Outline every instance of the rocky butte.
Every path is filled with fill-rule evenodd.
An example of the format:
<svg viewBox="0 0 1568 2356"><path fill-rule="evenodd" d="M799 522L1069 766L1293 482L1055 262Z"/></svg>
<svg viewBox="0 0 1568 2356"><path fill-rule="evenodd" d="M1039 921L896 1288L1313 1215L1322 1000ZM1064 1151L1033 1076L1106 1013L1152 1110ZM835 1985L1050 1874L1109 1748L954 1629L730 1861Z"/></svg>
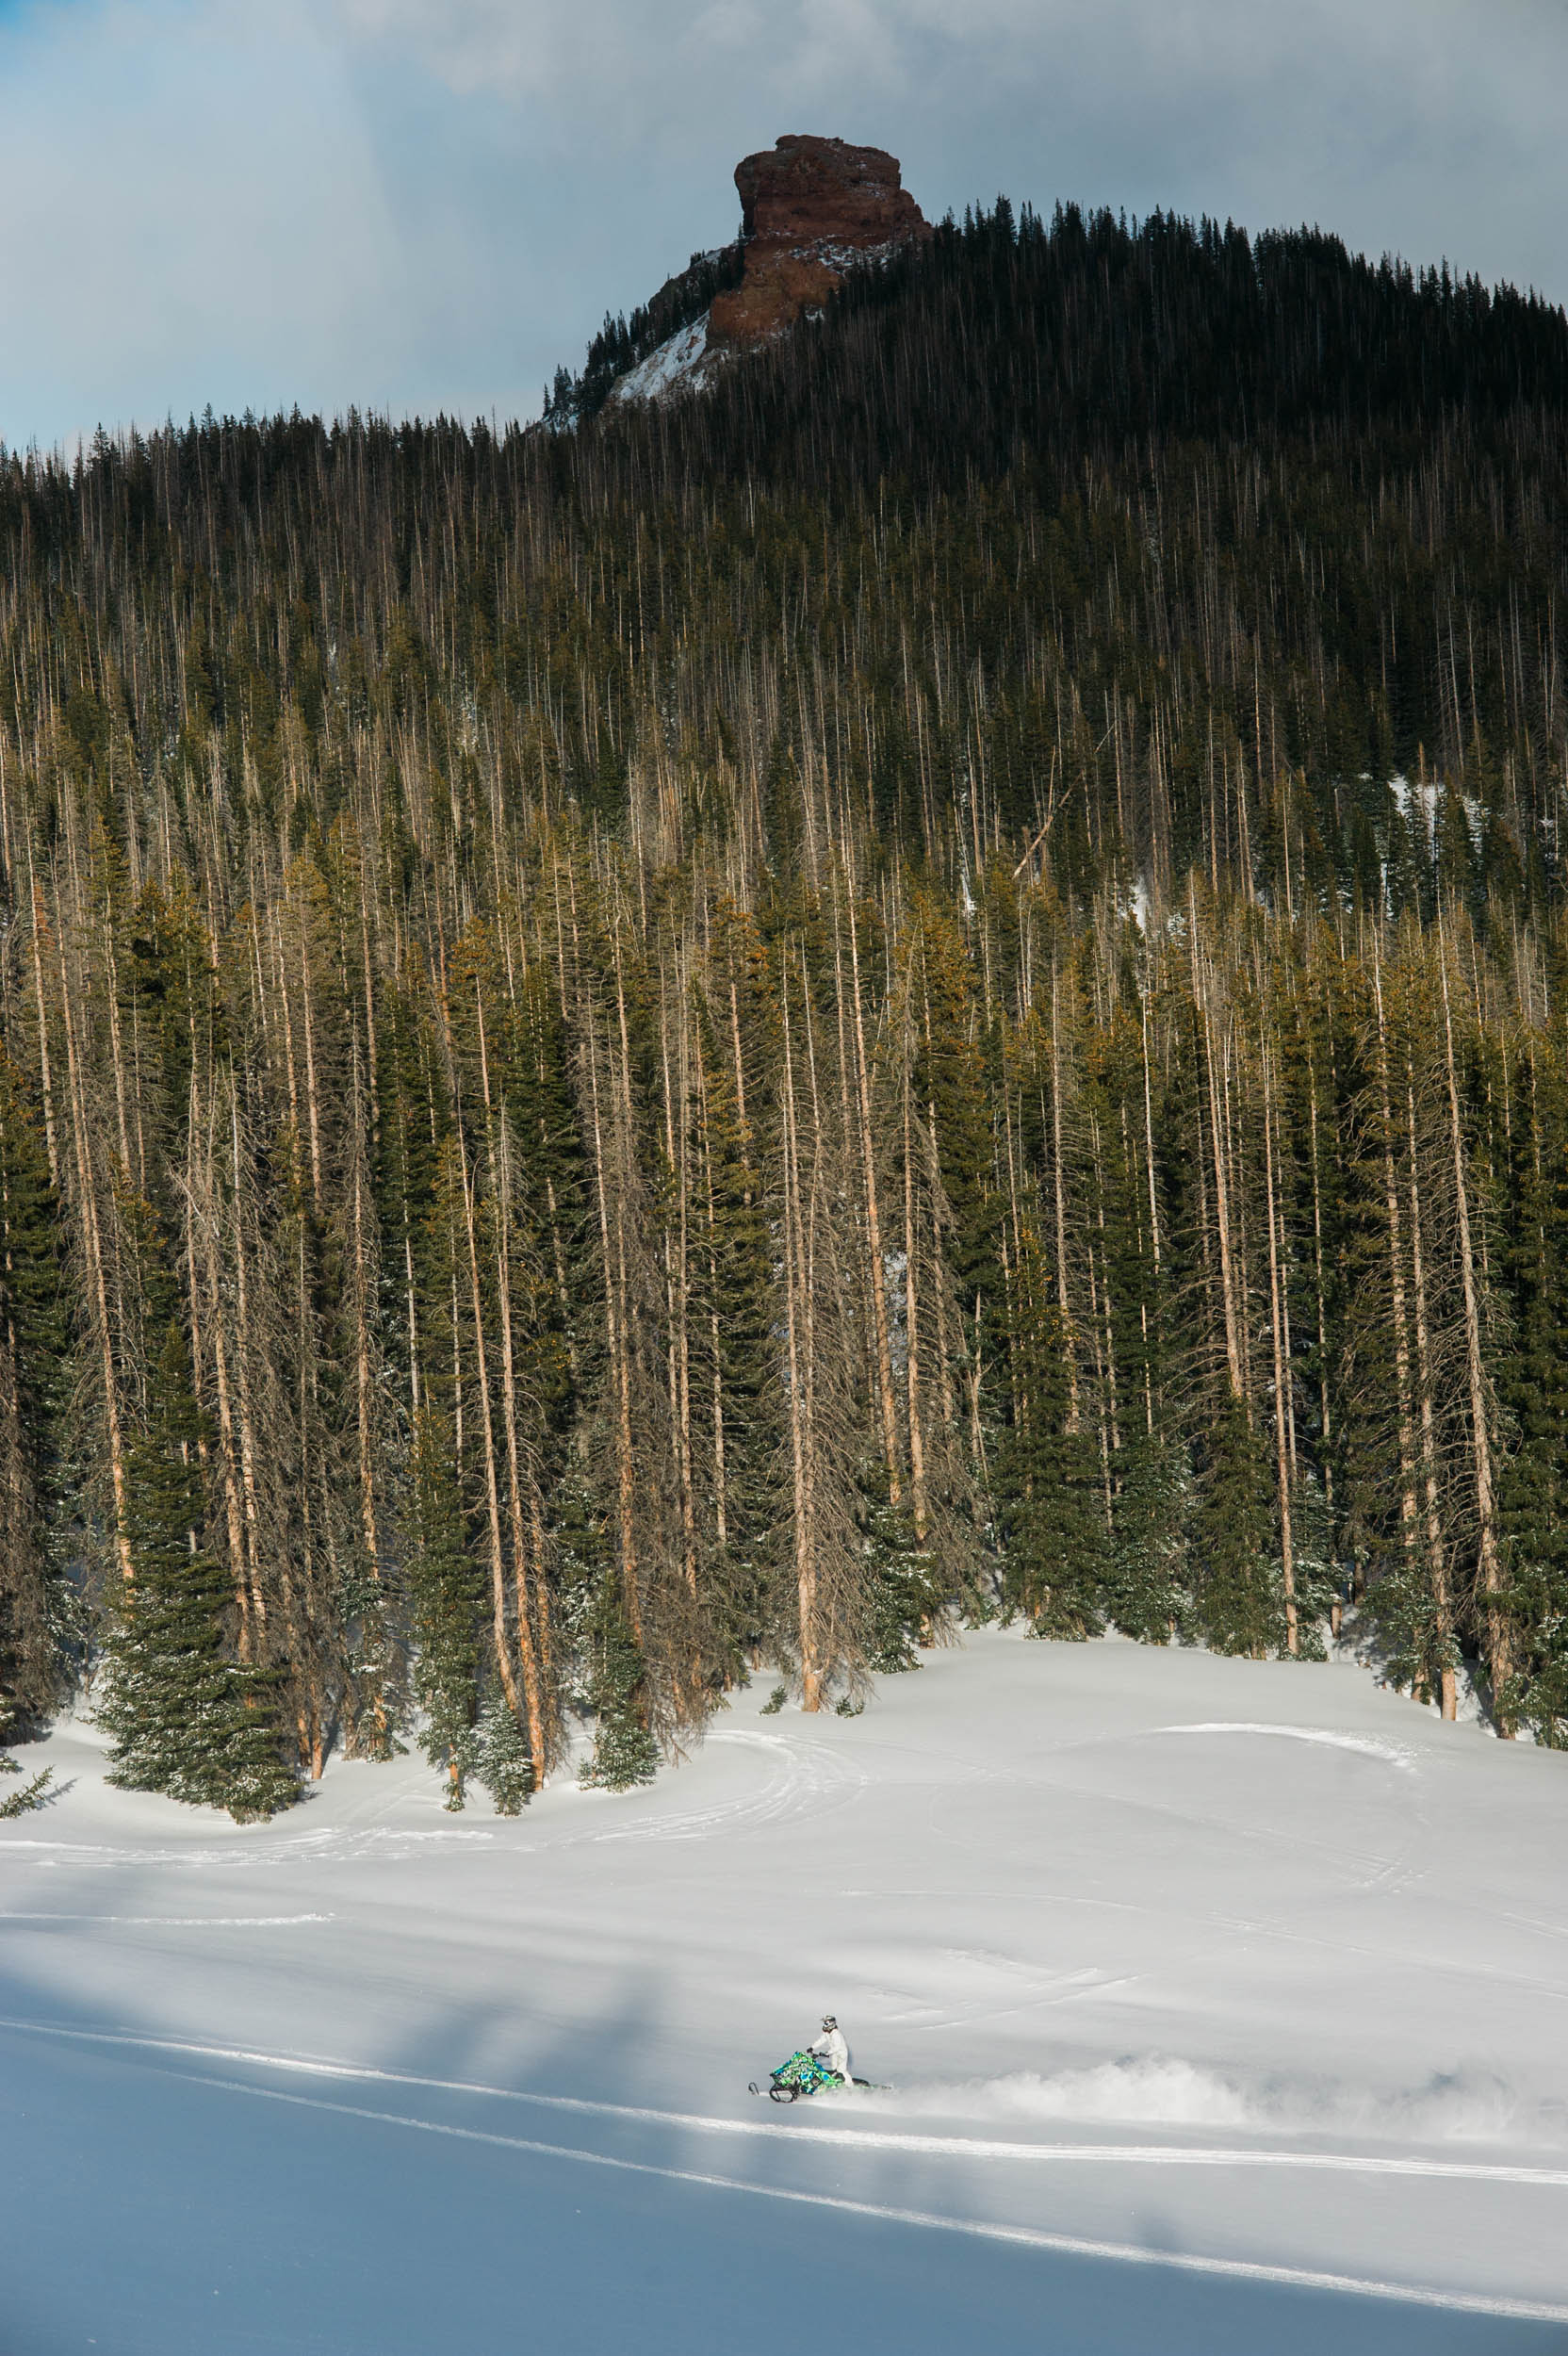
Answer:
<svg viewBox="0 0 1568 2356"><path fill-rule="evenodd" d="M670 279L635 323L635 357L590 404L656 399L702 385L727 359L765 343L825 302L854 266L878 261L934 234L912 196L902 187L899 160L883 150L811 135L791 135L741 161L733 175L743 205L742 237L729 246L694 256L688 270Z"/></svg>
<svg viewBox="0 0 1568 2356"><path fill-rule="evenodd" d="M715 298L708 320L709 349L754 347L823 303L853 264L884 256L901 245L930 237L932 231L912 196L902 188L899 159L882 150L807 134L780 137L774 149L743 157L733 174L743 205L743 277L740 285Z"/></svg>

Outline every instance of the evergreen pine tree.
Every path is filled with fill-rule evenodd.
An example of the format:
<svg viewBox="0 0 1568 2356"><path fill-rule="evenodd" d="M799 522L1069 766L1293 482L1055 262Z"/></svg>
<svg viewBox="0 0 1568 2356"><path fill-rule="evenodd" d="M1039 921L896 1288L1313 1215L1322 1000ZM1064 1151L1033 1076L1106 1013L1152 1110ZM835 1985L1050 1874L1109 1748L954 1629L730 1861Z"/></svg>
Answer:
<svg viewBox="0 0 1568 2356"><path fill-rule="evenodd" d="M1342 1568L1335 1555L1333 1517L1323 1483L1315 1470L1305 1470L1293 1495L1294 1562L1298 1617L1299 1657L1309 1660L1325 1659L1324 1629L1330 1626L1336 1598L1342 1601Z"/></svg>
<svg viewBox="0 0 1568 2356"><path fill-rule="evenodd" d="M921 1543L909 1506L890 1504L886 1465L878 1463L864 1475L866 1533L864 1543L869 1586L866 1638L868 1668L878 1673L892 1674L920 1668L918 1646L930 1641L933 1624L949 1600L949 1583L934 1546Z"/></svg>
<svg viewBox="0 0 1568 2356"><path fill-rule="evenodd" d="M296 1797L296 1780L284 1759L268 1676L232 1661L227 1637L235 1605L223 1571L202 1539L204 1515L198 1451L206 1426L192 1393L188 1353L179 1323L171 1320L153 1373L146 1431L127 1453L127 1533L134 1578L119 1600L117 1624L106 1649L106 1693L98 1714L111 1735L112 1783L160 1792L188 1803L225 1808L239 1823L269 1817Z"/></svg>
<svg viewBox="0 0 1568 2356"><path fill-rule="evenodd" d="M25 1783L0 1798L0 1821L13 1820L44 1805L54 1773L52 1767L45 1766ZM21 1775L24 1771L20 1761L8 1754L0 1753L0 1775ZM10 1733L13 1722L11 1714L0 1707L0 1741L4 1741Z"/></svg>
<svg viewBox="0 0 1568 2356"><path fill-rule="evenodd" d="M81 1620L74 1591L54 1561L55 1524L65 1489L65 1443L72 1369L57 1194L51 1182L44 1146L17 1066L0 1050L0 1734L8 1712L19 1725L35 1726L60 1691L63 1655L80 1639Z"/></svg>
<svg viewBox="0 0 1568 2356"><path fill-rule="evenodd" d="M426 1406L416 1419L411 1472L411 1540L407 1566L413 1691L425 1723L419 1739L427 1759L449 1775L447 1808L455 1812L464 1807L466 1778L479 1765L480 1746L477 1734L480 1628L483 1598L483 1577L467 1553L454 1467L451 1426L441 1411Z"/></svg>
<svg viewBox="0 0 1568 2356"><path fill-rule="evenodd" d="M645 1666L626 1614L613 1570L604 1577L588 1635L592 1675L590 1696L597 1720L594 1753L580 1772L583 1785L619 1791L655 1779L659 1751L641 1711L645 1687Z"/></svg>
<svg viewBox="0 0 1568 2356"><path fill-rule="evenodd" d="M1080 1638L1101 1632L1109 1552L1102 1470L1096 1442L1088 1432L1073 1428L1065 1338L1057 1310L1040 1305L1014 1336L1015 1381L1023 1410L998 1449L995 1479L1005 1553L1004 1590L1009 1608L1026 1614L1041 1637Z"/></svg>
<svg viewBox="0 0 1568 2356"><path fill-rule="evenodd" d="M1107 1615L1123 1633L1144 1643L1166 1644L1183 1633L1191 1619L1188 1543L1192 1483L1185 1451L1157 1432L1152 1436L1136 1435L1124 1449L1121 1477L1116 1498L1110 1564L1104 1587Z"/></svg>
<svg viewBox="0 0 1568 2356"><path fill-rule="evenodd" d="M996 1039L984 1039L960 929L922 893L920 905L921 944L914 1087L935 1141L941 1189L951 1215L942 1231L960 1327L951 1343L955 1386L960 1393L969 1447L979 1472L987 1431L995 1421L997 1375L1004 1355L1004 1290L998 1250L1004 1199L996 1186L996 1139L987 1085L999 1075L988 1070L987 1048L995 1061Z"/></svg>
<svg viewBox="0 0 1568 2356"><path fill-rule="evenodd" d="M1282 1607L1269 1557L1272 1519L1266 1451L1260 1436L1249 1422L1242 1401L1229 1398L1206 1430L1195 1534L1198 1616L1205 1639L1216 1651L1262 1658L1278 1648L1282 1637Z"/></svg>
<svg viewBox="0 0 1568 2356"><path fill-rule="evenodd" d="M1564 1276L1568 1269L1568 1187L1561 1175L1568 1122L1560 1047L1550 1057L1522 1056L1515 1081L1520 1104L1512 1159L1509 1267L1513 1324L1499 1369L1499 1390L1518 1434L1499 1481L1499 1522L1512 1615L1523 1633L1520 1663L1511 1690L1494 1697L1498 1710L1526 1724L1549 1747L1568 1745L1568 1335L1563 1323Z"/></svg>
<svg viewBox="0 0 1568 2356"><path fill-rule="evenodd" d="M776 1520L780 1408L776 1372L776 1304L767 1190L754 1140L755 1099L743 1121L737 1094L731 1044L700 1004L696 1015L702 1065L702 1229L692 1319L702 1370L695 1413L704 1455L715 1469L703 1485L711 1493L714 1512L710 1553L704 1582L713 1624L711 1634L727 1675L743 1674L744 1653L759 1643L767 1621L771 1541ZM726 924L726 957L736 986L736 1027L746 1013L757 1025L762 1018L748 1002L760 993L748 958L755 939L736 918ZM720 1440L723 1464L722 1536L718 1472Z"/></svg>
<svg viewBox="0 0 1568 2356"><path fill-rule="evenodd" d="M517 1816L534 1788L534 1767L522 1724L498 1685L489 1693L480 1718L475 1747L473 1775L490 1791L498 1815Z"/></svg>

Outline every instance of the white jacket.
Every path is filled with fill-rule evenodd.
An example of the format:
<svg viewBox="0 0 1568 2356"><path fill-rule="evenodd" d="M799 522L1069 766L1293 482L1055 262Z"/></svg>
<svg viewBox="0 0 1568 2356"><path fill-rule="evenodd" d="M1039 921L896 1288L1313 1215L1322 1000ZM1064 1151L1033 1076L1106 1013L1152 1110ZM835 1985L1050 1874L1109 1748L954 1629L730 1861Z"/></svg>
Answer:
<svg viewBox="0 0 1568 2356"><path fill-rule="evenodd" d="M841 2030L836 2028L824 2034L809 2049L810 2053L825 2063L826 2067L847 2082L853 2080L849 2050Z"/></svg>

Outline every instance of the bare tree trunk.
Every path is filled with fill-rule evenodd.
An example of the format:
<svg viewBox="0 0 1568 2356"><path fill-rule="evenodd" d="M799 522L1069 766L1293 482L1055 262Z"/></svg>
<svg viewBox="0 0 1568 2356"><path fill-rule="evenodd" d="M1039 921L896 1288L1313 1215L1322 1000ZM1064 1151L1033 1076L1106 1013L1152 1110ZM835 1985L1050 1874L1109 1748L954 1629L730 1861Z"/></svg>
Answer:
<svg viewBox="0 0 1568 2356"><path fill-rule="evenodd" d="M596 1031L591 1008L587 1026L591 1117L606 1301L606 1339L614 1416L620 1566L624 1597L634 1635L641 1644L641 1611L637 1581L637 1554L634 1503L635 1497L622 1213L617 1200L612 1244L606 1153L599 1088Z"/></svg>
<svg viewBox="0 0 1568 2356"><path fill-rule="evenodd" d="M506 1579L482 1301L472 1190L465 1153L459 1142L473 1318L478 1406L485 1483L485 1497L491 1558L492 1629L497 1665L508 1707L515 1717L519 1714L519 1701L506 1627Z"/></svg>
<svg viewBox="0 0 1568 2356"><path fill-rule="evenodd" d="M197 1294L196 1239L201 1235L216 1389L225 1520L239 1621L238 1648L242 1662L253 1658L252 1603L238 1457L229 1368L229 1341L226 1329L212 1155L212 1136L217 1108L209 1105L201 1161L194 1151L200 1121L199 1101L193 1073L188 1158L187 1211L192 1301Z"/></svg>
<svg viewBox="0 0 1568 2356"><path fill-rule="evenodd" d="M70 981L66 971L63 933L57 933L62 997L62 1014L67 1054L68 1089L90 1289L100 1350L114 1512L116 1550L122 1576L128 1588L134 1581L134 1570L128 1536L126 1472L119 1392L95 1178L88 1125L85 1086L76 1048Z"/></svg>
<svg viewBox="0 0 1568 2356"><path fill-rule="evenodd" d="M507 1451L509 1524L512 1545L518 1644L534 1777L542 1777L545 1766L545 1728L529 1595L530 1538L525 1520L516 1404L510 1248L513 1196L510 1136L502 1111L498 1152L497 1117L492 1100L484 1002L478 969L474 975L477 1029L484 1111L502 1355L501 1413ZM508 1701L516 1714L515 1690L507 1686ZM482 1382L483 1378L483 1342L480 1342ZM476 1328L480 1314L476 1289Z"/></svg>
<svg viewBox="0 0 1568 2356"><path fill-rule="evenodd" d="M1066 1189L1062 1122L1062 1088L1059 1048L1058 985L1054 957L1052 969L1051 1070L1052 1094L1053 1170L1054 1197L1055 1272L1057 1304L1069 1382L1069 1402L1066 1422L1067 1432L1074 1434L1079 1431L1080 1414L1076 1347L1071 1319L1067 1269Z"/></svg>
<svg viewBox="0 0 1568 2356"><path fill-rule="evenodd" d="M1377 1020L1378 1063L1383 1152L1384 1203L1389 1239L1391 1299L1395 1333L1401 1532L1407 1562L1414 1565L1417 1520L1409 1330L1403 1265L1402 1224L1394 1158L1394 1131L1380 967L1375 941L1374 987Z"/></svg>
<svg viewBox="0 0 1568 2356"><path fill-rule="evenodd" d="M823 1708L823 1676L817 1649L816 1583L812 1525L807 1382L811 1356L810 1298L801 1216L801 1179L787 968L783 990L786 1331L790 1399L793 1518L793 1546L804 1710L814 1713Z"/></svg>
<svg viewBox="0 0 1568 2356"><path fill-rule="evenodd" d="M687 1108L684 1034L681 1040L678 1121L671 1068L666 995L661 992L660 1022L667 1162L678 1202L674 1233L666 1217L664 1241L669 1401L680 1513L683 1578L694 1602L697 1593L696 1545L693 1465L691 1399L689 1221L690 1180L686 1163Z"/></svg>
<svg viewBox="0 0 1568 2356"><path fill-rule="evenodd" d="M306 1223L300 1204L293 1223L295 1292L291 1307L296 1329L299 1379L295 1407L300 1450L299 1497L302 1558L302 1615L307 1641L302 1648L298 1641L300 1619L289 1605L289 1650L296 1673L296 1721L301 1759L313 1781L321 1774L321 1747L315 1638L316 1579L312 1492L315 1470L309 1379L312 1351L310 1346L311 1311Z"/></svg>
<svg viewBox="0 0 1568 2356"><path fill-rule="evenodd" d="M534 1775L542 1779L547 1760L547 1734L531 1603L529 1571L533 1534L524 1514L524 1487L515 1392L515 1369L509 1239L513 1195L509 1143L503 1130L498 1158L491 1136L492 1185L496 1219L496 1264L502 1352L502 1413L507 1452L508 1497L519 1653Z"/></svg>
<svg viewBox="0 0 1568 2356"><path fill-rule="evenodd" d="M371 1111L372 1138L379 1138L379 1107L377 1043L375 1015L375 996L369 932L369 895L367 885L364 842L356 841L358 893L361 931L364 999L366 1021L368 1090Z"/></svg>
<svg viewBox="0 0 1568 2356"><path fill-rule="evenodd" d="M1007 1334L1017 1335L1021 1310L1021 1232L1015 1134L1010 1076L1004 1066L1004 1103L1009 1202L1009 1225L1004 1227L1000 1244ZM1020 1350L1008 1348L1008 1378L1014 1424L1021 1422L1022 1403L1019 1383ZM1009 1233L1012 1245L1011 1253L1008 1249Z"/></svg>
<svg viewBox="0 0 1568 2356"><path fill-rule="evenodd" d="M1309 1045L1308 1076L1309 1147L1312 1168L1315 1284L1319 1366L1319 1404L1325 1499L1332 1509L1332 1476L1330 1451L1332 1435L1329 1363L1323 1225L1315 1069ZM1340 1604L1336 1595L1333 1609L1333 1634L1339 1634Z"/></svg>
<svg viewBox="0 0 1568 2356"><path fill-rule="evenodd" d="M1291 1498L1284 1399L1289 1373L1288 1333L1285 1327L1280 1275L1280 1252L1276 1222L1274 1124L1266 1039L1262 1058L1266 1177L1273 1362L1277 1493L1282 1551L1282 1573L1285 1603L1287 1649L1292 1658L1299 1655L1299 1628L1296 1588Z"/></svg>
<svg viewBox="0 0 1568 2356"><path fill-rule="evenodd" d="M361 1531L370 1579L380 1585L381 1559L375 1503L375 1429L371 1304L374 1284L373 1253L368 1231L370 1210L356 1039L353 1061L350 1239L350 1291L354 1323L355 1389Z"/></svg>
<svg viewBox="0 0 1568 2356"><path fill-rule="evenodd" d="M305 1062L305 1079L313 1208L318 1219L321 1218L323 1198L322 1153L315 1045L315 1030L308 953L304 928L302 923L300 941L302 992Z"/></svg>
<svg viewBox="0 0 1568 2356"><path fill-rule="evenodd" d="M1215 1206L1228 1376L1232 1397L1243 1404L1250 1422L1250 1407L1244 1378L1229 1195L1228 1157L1217 1080L1214 1031L1206 1001L1201 1007L1215 1194Z"/></svg>
<svg viewBox="0 0 1568 2356"><path fill-rule="evenodd" d="M867 1214L875 1360L890 1502L896 1506L901 1500L900 1462L886 1293L886 1273L879 1217L870 1090L861 999L853 878L846 878L845 892L851 958L851 985L858 1129Z"/></svg>
<svg viewBox="0 0 1568 2356"><path fill-rule="evenodd" d="M694 1041L705 1186L710 1297L709 1339L711 1366L712 1471L716 1543L721 1549L727 1546L727 1535L722 1334L720 1320L716 1213L707 1080L700 1030Z"/></svg>
<svg viewBox="0 0 1568 2356"><path fill-rule="evenodd" d="M1086 1252L1086 1271L1088 1292L1088 1332L1094 1365L1097 1433L1102 1470L1102 1502L1108 1536L1114 1524L1114 1504L1109 1431L1107 1417L1107 1378L1102 1342L1102 1307L1096 1252L1092 1236Z"/></svg>
<svg viewBox="0 0 1568 2356"><path fill-rule="evenodd" d="M114 1082L121 1164L128 1178L134 1167L130 1145L126 1105L126 1094L112 923L109 909L106 902L104 921L105 981L104 996L107 1006L111 1066Z"/></svg>
<svg viewBox="0 0 1568 2356"><path fill-rule="evenodd" d="M1148 994L1140 990L1142 1088L1145 1132L1145 1152L1153 1265L1157 1278L1161 1269L1161 1247L1156 1190L1150 1059Z"/></svg>
<svg viewBox="0 0 1568 2356"><path fill-rule="evenodd" d="M292 1152L296 1176L302 1193L303 1187L302 1147L293 1024L280 918L274 924L278 993L284 1020L286 1068Z"/></svg>
<svg viewBox="0 0 1568 2356"><path fill-rule="evenodd" d="M256 1452L251 1398L250 1368L251 1340L248 1273L243 1233L244 1206L241 1186L237 1093L232 1074L229 1078L231 1163L234 1198L234 1236L237 1292L237 1385L239 1426L241 1480L246 1532L245 1557L250 1574L253 1614L259 1633L265 1635L268 1605L259 1575Z"/></svg>
<svg viewBox="0 0 1568 2356"><path fill-rule="evenodd" d="M1466 1357L1476 1501L1479 1536L1479 1566L1494 1691L1501 1696L1512 1674L1512 1637L1503 1602L1489 1429L1489 1408L1454 1050L1446 942L1440 935L1439 953L1445 1020L1445 1062L1458 1220L1465 1325ZM1514 1730L1504 1707L1498 1710L1499 1731L1511 1740Z"/></svg>
<svg viewBox="0 0 1568 2356"><path fill-rule="evenodd" d="M1093 1115L1090 1121L1101 1285L1101 1304L1106 1391L1106 1413L1111 1457L1119 1456L1121 1448L1118 1368L1115 1351L1112 1300L1107 1255L1102 1144L1098 1117Z"/></svg>
<svg viewBox="0 0 1568 2356"><path fill-rule="evenodd" d="M909 1076L906 1060L903 1115L903 1132L905 1174L906 1363L912 1497L917 1539L923 1546L926 1537L928 1511L924 1449L921 1412L919 1320L916 1269L916 1236Z"/></svg>
<svg viewBox="0 0 1568 2356"><path fill-rule="evenodd" d="M1406 1083L1412 1282L1427 1543L1439 1646L1444 1656L1440 1672L1440 1705L1444 1720L1457 1719L1457 1688L1453 1666L1447 1656L1453 1636L1451 1597L1440 1511L1429 1328L1425 1280L1425 1260L1413 1075L1407 1048Z"/></svg>
<svg viewBox="0 0 1568 2356"><path fill-rule="evenodd" d="M41 1091L47 1159L52 1186L59 1188L59 1166L57 1143L47 1013L42 973L41 933L46 922L41 893L33 875L33 852L29 839L28 859L33 918L30 943L40 1041Z"/></svg>

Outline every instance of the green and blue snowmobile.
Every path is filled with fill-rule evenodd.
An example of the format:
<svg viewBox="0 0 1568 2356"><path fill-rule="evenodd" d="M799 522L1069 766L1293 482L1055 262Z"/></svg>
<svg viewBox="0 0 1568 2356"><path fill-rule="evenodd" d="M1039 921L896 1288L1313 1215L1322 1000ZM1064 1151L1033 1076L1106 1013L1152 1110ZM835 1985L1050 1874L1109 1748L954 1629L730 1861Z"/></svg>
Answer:
<svg viewBox="0 0 1568 2356"><path fill-rule="evenodd" d="M775 2102L787 2103L829 2089L842 2090L846 2082L809 2052L801 2049L772 2072L766 2088L753 2081L748 2089L754 2095L767 2094ZM873 2082L856 2076L850 2083L857 2087L873 2089Z"/></svg>

